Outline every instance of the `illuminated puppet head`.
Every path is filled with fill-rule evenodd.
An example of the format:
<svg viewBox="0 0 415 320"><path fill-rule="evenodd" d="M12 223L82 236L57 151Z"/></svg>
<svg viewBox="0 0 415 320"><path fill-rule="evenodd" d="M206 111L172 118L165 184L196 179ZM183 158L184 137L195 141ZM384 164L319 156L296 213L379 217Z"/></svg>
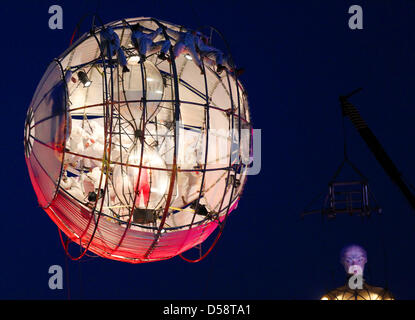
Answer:
<svg viewBox="0 0 415 320"><path fill-rule="evenodd" d="M341 258L341 262L345 269L346 273L351 274L363 274L365 265L367 261L367 253L362 247L358 245L353 244L347 246L342 249L340 257Z"/></svg>
<svg viewBox="0 0 415 320"><path fill-rule="evenodd" d="M341 251L340 258L346 272L351 277L348 277L348 281L345 285L330 291L323 296L320 300L394 300L392 293L387 289L370 285L363 280L363 273L365 265L367 261L367 253L361 246L354 244L344 247ZM362 281L359 284L359 279ZM355 276L360 275L361 277Z"/></svg>

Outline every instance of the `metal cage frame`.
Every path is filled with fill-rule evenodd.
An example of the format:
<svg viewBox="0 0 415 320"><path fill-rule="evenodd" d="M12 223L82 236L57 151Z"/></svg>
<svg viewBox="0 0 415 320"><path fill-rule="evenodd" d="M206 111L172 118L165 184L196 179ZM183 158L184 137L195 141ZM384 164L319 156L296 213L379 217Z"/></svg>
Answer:
<svg viewBox="0 0 415 320"><path fill-rule="evenodd" d="M206 74L203 75L205 91L199 94L205 98L205 104L181 100L179 93L180 76L174 59L170 59L170 74L165 75L170 83L172 91L172 100L146 100L146 84L144 64L140 62L143 97L140 101L122 100L114 98L114 86L123 80L124 74L119 75L119 65L105 58L100 41L97 36L102 30L110 26L115 30L122 29L122 33L130 27L130 23L150 21L163 29L164 39L172 39L165 30L174 24L150 18L135 18L114 22L98 27L94 26L90 32L86 33L72 44L76 30L71 40L71 46L58 58L52 61L47 70L51 70L49 74L58 68L60 72L60 82L65 84L64 106L65 105L63 136L67 137L70 131L69 122L70 113L81 108L68 110L69 95L65 80L65 71L61 61L67 57L81 44L88 39L95 39L100 50L98 58L84 65L73 68L75 71L86 67L92 68L99 64L103 70L103 82L102 103L82 106L82 109L102 107L104 126L104 153L102 159L75 153L66 146L66 138L59 143L52 144L39 138L32 132L35 127L57 116L53 113L41 120L34 122L34 115L43 99L34 107L37 97L35 93L26 119L24 140L26 161L30 177L41 206L58 226L62 243L68 256L75 261L81 259L89 250L102 257L133 263L149 262L167 259L179 255L188 262L196 262L202 260L214 247L221 235L229 214L237 205L246 181L246 176L242 184L235 178L242 170L246 170L249 164L242 162L240 153L242 124L252 132L252 125L250 119L245 119L241 113L241 98L248 96L238 79L238 75L226 71L225 77L220 77L213 69L202 62L202 68L216 74L218 81L227 83L229 89L230 111L213 105ZM67 154L101 162L101 174L98 190L103 190L103 198L107 190L111 172L110 165L135 166L111 159L111 148L114 120L117 116L117 104L138 102L143 104L141 131L144 137L146 122L146 104L150 102L171 103L175 121L173 121L174 142L173 163L171 168L159 168L143 165L144 143L141 143L140 165L136 166L139 170L137 182L143 169L164 170L171 174L166 201L158 226L145 226L137 224L149 232L137 232L130 227L137 225L133 220L135 201L139 191L135 190L134 201L127 221L108 216L103 213L103 200L99 205L99 195L89 208L72 196L60 186L64 171L64 161ZM238 161L232 162L232 143L229 152L229 162L226 167L211 169L207 168L209 134L205 135L206 139L205 160L202 168L192 169L182 169L177 166L177 145L179 130L175 127L180 124L180 108L183 103L203 107L206 126L203 130L210 130L209 115L210 110L216 110L226 113L230 119L231 142L237 130L238 144ZM169 229L165 224L167 216L173 212L170 206L174 190L176 176L180 172L201 172L202 176L197 200L193 203L195 212L199 209L204 187L206 173L213 170L226 170L226 181L220 208L217 213L197 222L194 214L190 224ZM58 178L51 176L47 168L43 167L33 150L34 143L48 149L51 153L58 154L61 161L61 166ZM192 260L184 257L181 253L201 244L219 225L219 231L212 244L203 255L201 251L198 259ZM39 178L39 172L43 172L56 188L53 196L45 196L44 187ZM68 253L69 242L75 242L83 249L77 258ZM223 40L228 50L229 48L222 34L210 26L211 36L215 33ZM123 228L112 231L109 223ZM249 134L249 150L252 150L252 134ZM228 203L224 203L229 188L231 190ZM232 92L231 80L236 83L236 91ZM61 229L67 235L67 241L62 238ZM170 57L173 57L172 45L169 50ZM41 81L36 92L45 84ZM111 244L106 240L109 235L112 240ZM34 162L40 165L40 169L34 166ZM46 72L43 79L48 80ZM228 51L232 65L233 60ZM246 106L248 114L250 109Z"/></svg>

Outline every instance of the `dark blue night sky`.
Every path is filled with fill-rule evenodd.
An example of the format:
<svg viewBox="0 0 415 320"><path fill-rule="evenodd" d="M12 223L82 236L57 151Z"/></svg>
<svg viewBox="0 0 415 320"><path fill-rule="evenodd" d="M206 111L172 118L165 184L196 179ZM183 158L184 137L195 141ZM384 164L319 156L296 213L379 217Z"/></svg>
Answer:
<svg viewBox="0 0 415 320"><path fill-rule="evenodd" d="M222 31L229 42L236 64L247 69L241 79L248 92L254 128L262 129L262 169L259 175L250 177L238 208L229 218L224 234L211 254L200 263L190 264L177 257L167 261L135 265L101 259L86 258L80 262L66 261L55 224L37 204L24 160L23 135L25 115L35 89L49 62L67 48L75 25L86 12L95 12L98 1L3 1L0 12L3 25L1 59L3 67L1 81L3 116L1 131L2 164L1 168L2 214L0 226L2 248L0 299L67 299L69 292L70 299L318 299L327 290L343 285L345 277L337 255L344 245L353 242L363 245L368 251L367 279L370 284L389 287L398 299L414 299L415 275L415 214L395 185L391 182L350 123L345 121L350 158L368 178L372 190L383 210L383 216L373 216L368 220L346 216L323 223L318 215L300 219L301 212L312 198L327 188L327 184L343 158L343 139L338 96L361 86L364 90L351 99L406 178L415 185L415 149L414 142L415 97L413 93L415 69L415 1L404 0L352 1L210 1L102 1L98 12L104 23L129 17L149 16L195 28L201 25L211 25ZM66 276L63 290L50 290L48 268L55 264L63 266ZM55 4L63 6L64 30L50 30L48 8ZM362 5L364 30L350 30L348 8L354 4ZM88 31L89 21L82 26L82 32ZM386 259L381 243L385 243Z"/></svg>

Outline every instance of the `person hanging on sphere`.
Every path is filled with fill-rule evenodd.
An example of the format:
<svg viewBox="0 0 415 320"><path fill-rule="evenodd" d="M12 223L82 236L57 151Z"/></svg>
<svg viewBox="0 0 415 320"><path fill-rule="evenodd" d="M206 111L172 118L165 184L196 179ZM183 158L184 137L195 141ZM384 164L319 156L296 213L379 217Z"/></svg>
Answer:
<svg viewBox="0 0 415 320"><path fill-rule="evenodd" d="M113 56L117 54L118 63L123 67L122 72L129 72L127 65L127 61L124 53L122 49L120 44L120 40L116 32L110 27L106 27L101 31L100 36L101 44L101 48L105 56L106 54L108 58L111 62Z"/></svg>
<svg viewBox="0 0 415 320"><path fill-rule="evenodd" d="M222 51L218 49L208 45L208 38L200 33L197 33L195 40L197 49L200 54L203 58L204 61L211 65L216 64L217 68L217 73L221 74L225 70L231 70L228 63L224 58L224 55Z"/></svg>
<svg viewBox="0 0 415 320"><path fill-rule="evenodd" d="M167 28L167 33L169 33L173 36L177 38L177 41L173 48L174 59L178 57L181 54L189 54L192 59L200 69L202 75L204 72L200 58L196 48L196 44L198 36L196 31L191 30L186 32L181 31L182 27L179 31L175 31Z"/></svg>
<svg viewBox="0 0 415 320"><path fill-rule="evenodd" d="M138 52L140 56L140 61L143 62L145 61L147 55L150 55L156 52L160 52L158 58L162 60L166 60L167 56L166 55L171 45L170 40L168 39L161 41L154 42L155 38L162 33L162 28L160 27L156 30L150 33L144 33L144 27L138 23L130 27L132 31L131 38L132 43Z"/></svg>
<svg viewBox="0 0 415 320"><path fill-rule="evenodd" d="M228 58L226 58L223 52L218 49L208 45L208 38L201 33L197 33L196 44L197 51L198 51L204 62L211 66L216 65L217 69L216 71L219 75L225 70L239 76L244 72L244 68L236 69L232 68L229 62Z"/></svg>

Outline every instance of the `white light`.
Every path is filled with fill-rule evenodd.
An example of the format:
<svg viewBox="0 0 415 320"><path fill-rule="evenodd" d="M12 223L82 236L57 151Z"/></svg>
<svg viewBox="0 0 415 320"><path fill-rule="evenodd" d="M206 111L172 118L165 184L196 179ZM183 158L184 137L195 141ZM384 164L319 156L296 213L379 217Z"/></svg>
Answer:
<svg viewBox="0 0 415 320"><path fill-rule="evenodd" d="M155 81L154 80L154 79L149 77L148 77L145 79L149 82Z"/></svg>
<svg viewBox="0 0 415 320"><path fill-rule="evenodd" d="M91 81L88 77L86 72L82 71L79 71L78 74L78 78L82 83L84 86L85 87L89 87L91 85Z"/></svg>
<svg viewBox="0 0 415 320"><path fill-rule="evenodd" d="M133 206L133 201L127 196L134 193L139 185L141 189L145 185L151 188L151 197L145 200L144 196L139 196L135 201L134 205L139 208L156 209L163 205L163 200L168 188L169 177L168 173L163 170L159 170L143 169L141 175L140 182L138 182L139 168L135 166L122 169L120 165L114 168L113 174L115 193L123 205ZM144 151L142 159L144 166L158 168L166 168L166 165L163 159L157 150L148 146L144 146ZM137 143L132 146L129 151L125 153L123 157L127 162L128 164L137 165L141 163L141 144Z"/></svg>
<svg viewBox="0 0 415 320"><path fill-rule="evenodd" d="M186 53L185 58L190 61L192 60L192 57L188 54L187 55Z"/></svg>
<svg viewBox="0 0 415 320"><path fill-rule="evenodd" d="M155 93L160 94L162 94L164 92L160 90L156 90Z"/></svg>
<svg viewBox="0 0 415 320"><path fill-rule="evenodd" d="M138 63L140 60L140 56L136 55L129 57L128 62L129 64Z"/></svg>

